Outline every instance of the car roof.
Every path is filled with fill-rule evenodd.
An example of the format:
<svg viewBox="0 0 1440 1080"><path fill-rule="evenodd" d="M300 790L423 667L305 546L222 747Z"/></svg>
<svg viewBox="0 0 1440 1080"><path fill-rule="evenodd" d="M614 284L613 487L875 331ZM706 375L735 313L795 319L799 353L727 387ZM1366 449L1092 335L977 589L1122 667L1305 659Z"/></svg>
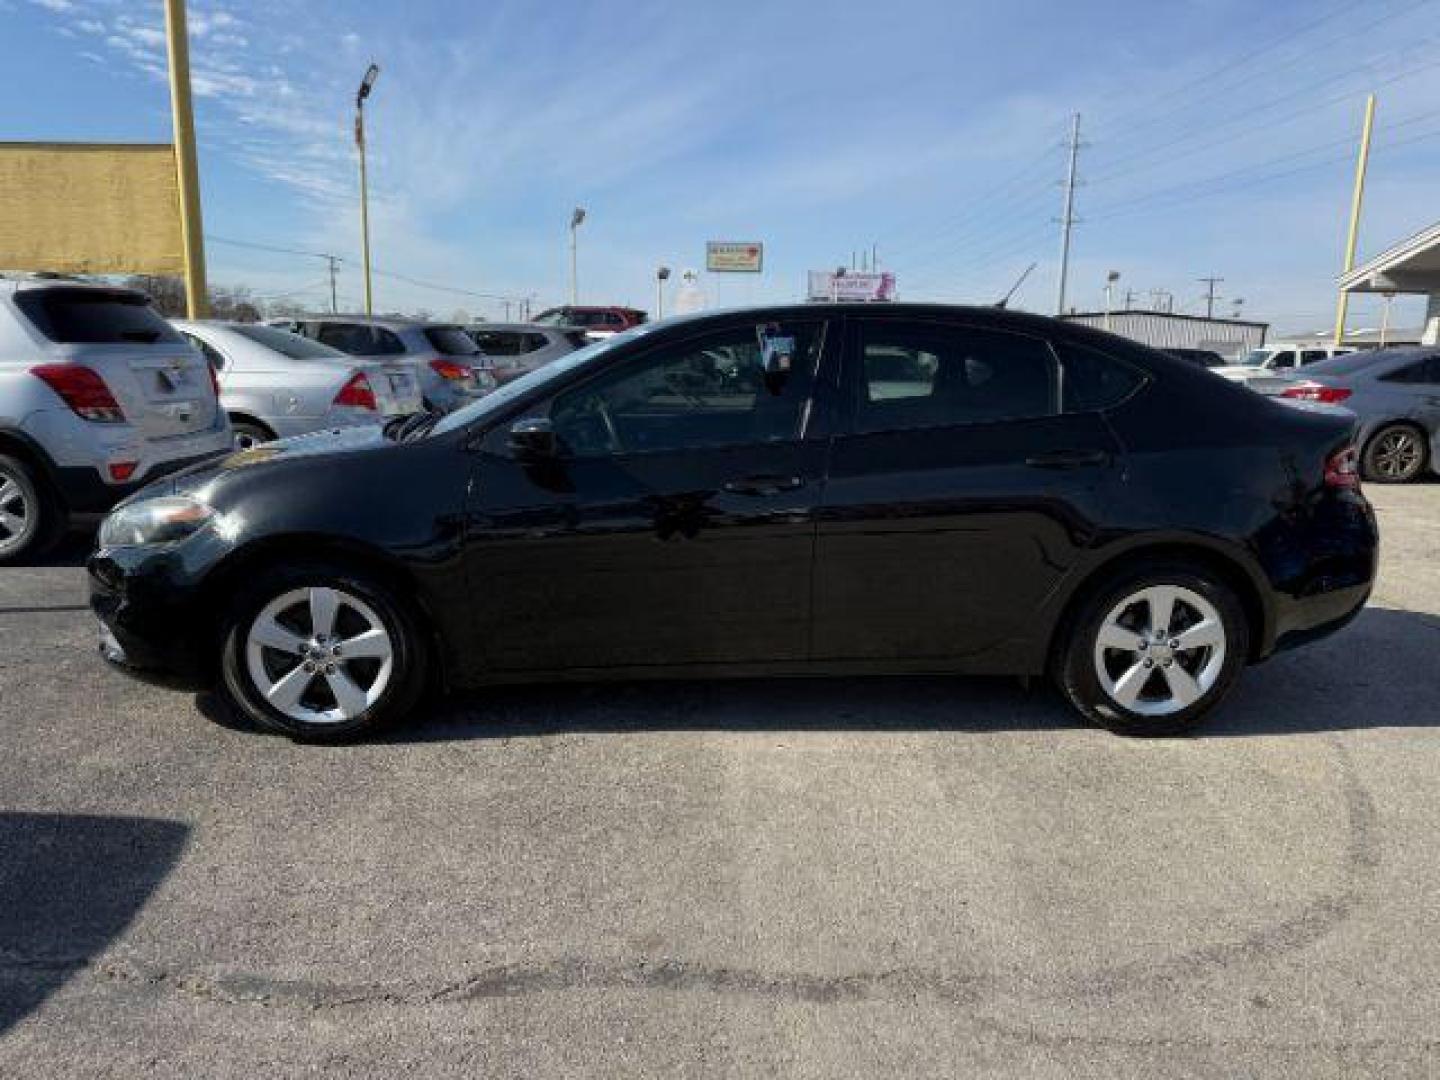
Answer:
<svg viewBox="0 0 1440 1080"><path fill-rule="evenodd" d="M141 291L123 286L60 275L41 273L18 273L6 272L0 274L0 291L11 293L22 291L53 289L86 289L109 293L143 297L148 301L149 297Z"/></svg>
<svg viewBox="0 0 1440 1080"><path fill-rule="evenodd" d="M451 328L461 329L460 324L445 320L422 319L402 316L369 316L362 314L331 313L298 316L282 321L309 322L340 322L374 326L392 330L415 329Z"/></svg>
<svg viewBox="0 0 1440 1080"><path fill-rule="evenodd" d="M481 332L495 330L510 332L541 333L548 331L563 331L570 328L562 325L540 324L525 322L484 322L469 324L462 328L468 331Z"/></svg>

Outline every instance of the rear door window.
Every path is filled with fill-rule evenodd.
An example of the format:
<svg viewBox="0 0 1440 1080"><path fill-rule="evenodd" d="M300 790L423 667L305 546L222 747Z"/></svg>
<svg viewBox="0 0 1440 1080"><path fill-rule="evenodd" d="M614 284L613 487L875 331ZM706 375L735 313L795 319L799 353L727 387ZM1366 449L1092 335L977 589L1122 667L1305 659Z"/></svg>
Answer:
<svg viewBox="0 0 1440 1080"><path fill-rule="evenodd" d="M1323 349L1313 349L1301 351L1301 364L1306 365L1327 359L1328 357L1327 351Z"/></svg>
<svg viewBox="0 0 1440 1080"><path fill-rule="evenodd" d="M1285 369L1295 367L1295 352L1288 350L1275 353L1272 357L1269 366L1273 369Z"/></svg>
<svg viewBox="0 0 1440 1080"><path fill-rule="evenodd" d="M320 343L351 355L367 355L371 350L373 343L368 327L359 324L341 323L325 323L318 326L314 336Z"/></svg>
<svg viewBox="0 0 1440 1080"><path fill-rule="evenodd" d="M873 320L860 323L859 368L855 389L856 430L863 433L937 427L1056 415L1059 403L1059 368L1053 351L1040 339L1004 332L939 324Z"/></svg>
<svg viewBox="0 0 1440 1080"><path fill-rule="evenodd" d="M150 304L142 294L122 291L88 288L20 289L15 295L15 303L31 323L52 342L72 344L179 344L184 339Z"/></svg>

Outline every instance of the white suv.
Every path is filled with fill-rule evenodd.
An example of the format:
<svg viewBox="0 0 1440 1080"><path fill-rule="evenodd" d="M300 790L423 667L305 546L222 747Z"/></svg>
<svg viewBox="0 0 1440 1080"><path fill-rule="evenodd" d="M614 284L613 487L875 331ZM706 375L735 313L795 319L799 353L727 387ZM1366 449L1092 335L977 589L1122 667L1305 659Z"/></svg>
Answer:
<svg viewBox="0 0 1440 1080"><path fill-rule="evenodd" d="M1290 375L1295 368L1352 352L1350 348L1290 342L1276 342L1253 349L1234 363L1208 369L1214 373L1264 394L1273 396L1294 383Z"/></svg>
<svg viewBox="0 0 1440 1080"><path fill-rule="evenodd" d="M227 417L217 406L215 385L204 360L150 305L144 294L125 289L40 276L0 277L0 563L35 555L60 536L69 521L97 517L134 489L160 475L227 450L232 442Z"/></svg>

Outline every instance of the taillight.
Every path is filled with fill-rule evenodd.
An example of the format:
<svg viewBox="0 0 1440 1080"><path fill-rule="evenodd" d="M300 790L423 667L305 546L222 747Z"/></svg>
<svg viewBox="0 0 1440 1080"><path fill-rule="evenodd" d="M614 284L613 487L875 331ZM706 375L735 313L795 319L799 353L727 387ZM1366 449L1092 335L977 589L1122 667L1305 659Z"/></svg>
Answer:
<svg viewBox="0 0 1440 1080"><path fill-rule="evenodd" d="M434 358L429 361L430 368L442 378L452 381L474 381L474 371L468 367L442 358Z"/></svg>
<svg viewBox="0 0 1440 1080"><path fill-rule="evenodd" d="M1289 399L1328 404L1340 403L1352 396L1353 391L1346 388L1329 386L1315 382L1304 382L1283 390L1280 396Z"/></svg>
<svg viewBox="0 0 1440 1080"><path fill-rule="evenodd" d="M1324 479L1326 486L1344 489L1358 489L1360 485L1359 458L1357 449L1353 446L1348 446L1331 454L1325 464Z"/></svg>
<svg viewBox="0 0 1440 1080"><path fill-rule="evenodd" d="M377 403L373 390L364 373L358 371L349 379L333 400L335 405L377 411Z"/></svg>
<svg viewBox="0 0 1440 1080"><path fill-rule="evenodd" d="M124 423L125 416L114 396L99 374L87 367L77 364L49 364L30 368L31 373L46 383L77 415L89 421L100 423Z"/></svg>

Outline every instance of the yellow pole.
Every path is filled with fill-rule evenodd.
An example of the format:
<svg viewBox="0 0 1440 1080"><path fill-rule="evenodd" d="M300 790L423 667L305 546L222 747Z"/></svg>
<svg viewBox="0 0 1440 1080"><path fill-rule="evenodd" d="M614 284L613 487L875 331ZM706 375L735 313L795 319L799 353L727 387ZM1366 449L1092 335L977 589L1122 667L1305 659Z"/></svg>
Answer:
<svg viewBox="0 0 1440 1080"><path fill-rule="evenodd" d="M184 0L165 0L168 56L175 155L176 159L181 231L184 250L185 285L188 316L193 319L205 317L208 312L204 242L188 55L188 35Z"/></svg>
<svg viewBox="0 0 1440 1080"><path fill-rule="evenodd" d="M1362 205L1376 102L1375 94L1370 94L1367 98L1362 135L1357 163L1343 273L1349 273L1354 267L1360 217ZM1348 292L1342 288L1339 293L1333 343L1337 348L1342 345L1348 309Z"/></svg>
<svg viewBox="0 0 1440 1080"><path fill-rule="evenodd" d="M357 101L356 124L355 133L359 156L360 200L362 235L362 253L364 285L364 301L365 315L373 315L371 264L368 218L368 197L363 112L363 104Z"/></svg>

